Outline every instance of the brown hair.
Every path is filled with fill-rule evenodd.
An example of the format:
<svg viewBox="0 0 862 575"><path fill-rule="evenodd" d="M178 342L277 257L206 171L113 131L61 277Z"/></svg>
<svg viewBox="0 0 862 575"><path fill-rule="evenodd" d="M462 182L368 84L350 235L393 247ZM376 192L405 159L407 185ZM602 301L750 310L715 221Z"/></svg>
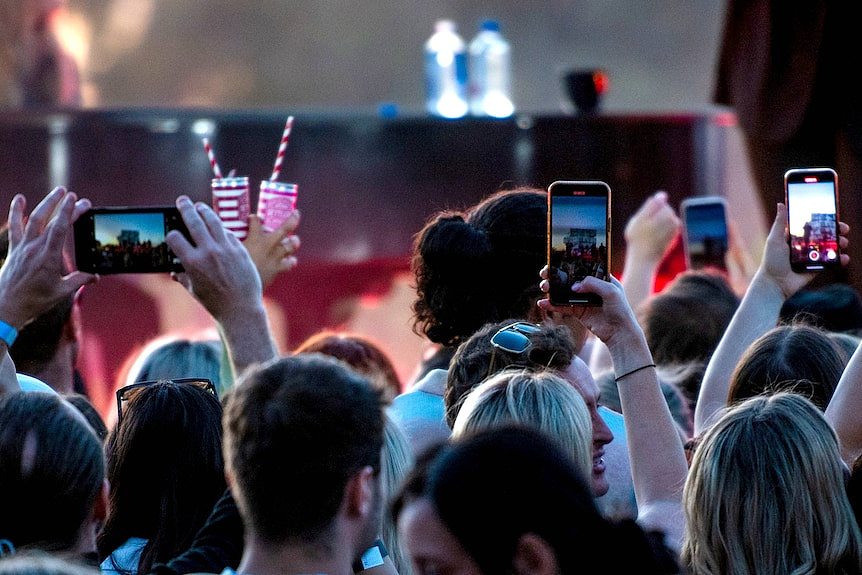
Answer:
<svg viewBox="0 0 862 575"><path fill-rule="evenodd" d="M345 362L358 372L367 377L376 388L381 391L384 400L388 405L396 395L401 394L401 383L391 360L381 346L368 337L353 333L341 333L330 331L322 331L308 338L295 349L294 354L315 352L334 357Z"/></svg>
<svg viewBox="0 0 862 575"><path fill-rule="evenodd" d="M517 366L529 369L539 369L550 368L562 371L569 367L576 354L575 345L569 328L562 325L541 325L539 332L529 335L531 346L524 354L516 354L494 347L490 340L497 331L517 321L515 318L499 322L486 324L462 344L458 348L451 361L444 393L445 410L447 423L452 427L460 409L463 398L484 380L510 366Z"/></svg>

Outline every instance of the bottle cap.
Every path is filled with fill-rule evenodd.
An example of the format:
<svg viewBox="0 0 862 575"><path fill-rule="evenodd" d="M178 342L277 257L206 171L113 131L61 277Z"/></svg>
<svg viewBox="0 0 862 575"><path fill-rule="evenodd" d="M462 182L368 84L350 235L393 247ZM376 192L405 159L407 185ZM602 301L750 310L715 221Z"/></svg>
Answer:
<svg viewBox="0 0 862 575"><path fill-rule="evenodd" d="M456 26L454 21L447 19L440 19L435 24L435 31L440 32L451 32L456 30Z"/></svg>
<svg viewBox="0 0 862 575"><path fill-rule="evenodd" d="M500 29L500 25L498 21L491 19L487 19L482 22L479 29L486 31L491 31L498 32Z"/></svg>

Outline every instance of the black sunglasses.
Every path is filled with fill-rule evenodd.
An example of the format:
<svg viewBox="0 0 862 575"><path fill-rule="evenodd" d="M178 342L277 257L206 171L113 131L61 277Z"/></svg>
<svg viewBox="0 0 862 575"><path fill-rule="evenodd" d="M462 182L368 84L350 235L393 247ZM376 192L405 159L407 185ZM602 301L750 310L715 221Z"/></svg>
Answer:
<svg viewBox="0 0 862 575"><path fill-rule="evenodd" d="M116 396L118 415L117 424L122 420L123 410L123 405L139 393L142 389L154 384L162 382L170 382L180 384L188 384L209 393L218 398L216 387L211 380L203 378L179 378L175 379L166 379L143 381L128 385L121 388L116 392Z"/></svg>

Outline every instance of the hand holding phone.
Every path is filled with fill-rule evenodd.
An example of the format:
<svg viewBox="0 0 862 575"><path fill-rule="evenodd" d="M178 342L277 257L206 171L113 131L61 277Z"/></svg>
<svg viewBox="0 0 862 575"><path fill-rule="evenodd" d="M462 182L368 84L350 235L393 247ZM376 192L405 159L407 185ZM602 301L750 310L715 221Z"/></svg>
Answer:
<svg viewBox="0 0 862 575"><path fill-rule="evenodd" d="M790 251L791 270L798 273L813 272L841 266L839 242L838 178L836 172L829 168L804 168L788 170L784 176Z"/></svg>
<svg viewBox="0 0 862 575"><path fill-rule="evenodd" d="M80 271L103 274L183 272L183 268L177 257L169 248L165 240L166 233L175 229L181 231L188 239L189 233L176 207L101 207L89 209L74 223L75 250L76 264Z"/></svg>
<svg viewBox="0 0 862 575"><path fill-rule="evenodd" d="M608 281L611 252L610 239L610 202L611 190L606 183L598 181L556 181L548 187L548 229L547 256L550 303L557 306L602 306L602 298L594 293L574 293L571 286L590 275Z"/></svg>
<svg viewBox="0 0 862 575"><path fill-rule="evenodd" d="M680 205L683 224L683 243L687 269L695 270L710 268L727 271L725 257L729 247L726 203L722 197L712 196L708 197L694 197L683 200Z"/></svg>

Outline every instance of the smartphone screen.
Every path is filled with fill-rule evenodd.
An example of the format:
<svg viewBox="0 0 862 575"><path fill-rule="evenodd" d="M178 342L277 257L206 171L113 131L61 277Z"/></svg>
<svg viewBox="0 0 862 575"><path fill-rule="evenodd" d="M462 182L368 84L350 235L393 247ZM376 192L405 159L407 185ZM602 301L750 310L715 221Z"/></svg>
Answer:
<svg viewBox="0 0 862 575"><path fill-rule="evenodd" d="M725 201L719 197L686 198L681 204L684 232L683 238L686 258L687 268L694 270L709 268L726 270L725 256L728 249L728 234Z"/></svg>
<svg viewBox="0 0 862 575"><path fill-rule="evenodd" d="M790 169L785 175L786 205L788 213L788 221L791 269L798 272L815 271L840 266L838 238L838 192L837 175L834 170L827 168Z"/></svg>
<svg viewBox="0 0 862 575"><path fill-rule="evenodd" d="M130 208L123 207L92 208L75 222L75 246L76 262L79 270L98 274L151 273L179 272L184 271L177 257L168 247L165 239L168 232L174 229L180 230L188 238L188 233L177 209L173 207Z"/></svg>
<svg viewBox="0 0 862 575"><path fill-rule="evenodd" d="M549 186L548 235L549 299L555 305L601 305L601 298L594 294L579 294L571 291L572 285L588 276L594 276L608 281L610 257L610 187L602 181L580 182L558 181Z"/></svg>

